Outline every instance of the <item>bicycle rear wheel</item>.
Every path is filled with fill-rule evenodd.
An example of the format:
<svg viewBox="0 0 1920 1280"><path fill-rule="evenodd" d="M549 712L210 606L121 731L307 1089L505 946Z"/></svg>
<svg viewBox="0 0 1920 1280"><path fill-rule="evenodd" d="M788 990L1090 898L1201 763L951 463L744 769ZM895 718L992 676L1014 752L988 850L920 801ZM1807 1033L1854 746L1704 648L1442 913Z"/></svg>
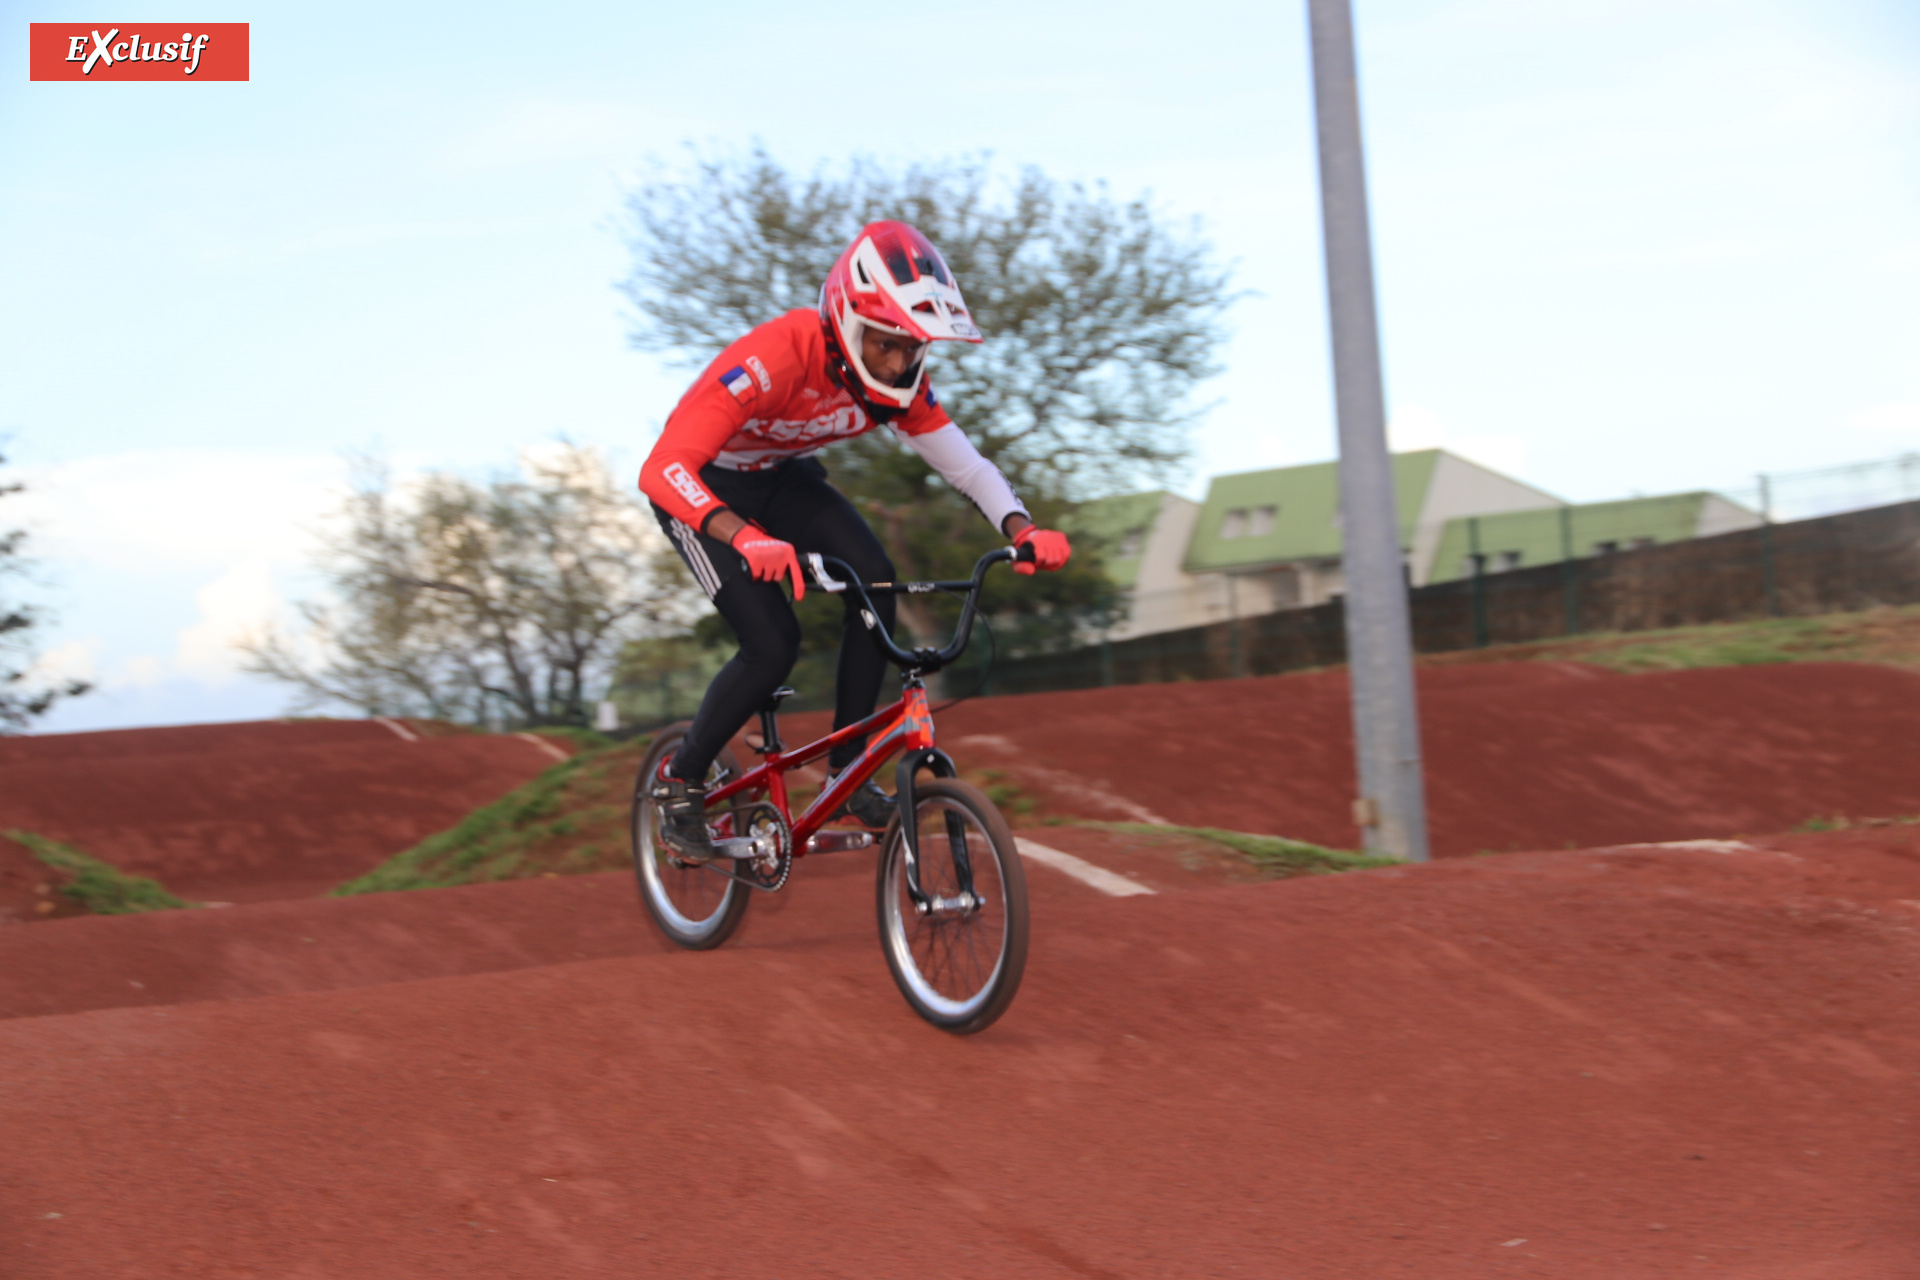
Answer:
<svg viewBox="0 0 1920 1280"><path fill-rule="evenodd" d="M687 724L678 724L657 735L636 777L631 813L631 844L640 895L654 921L671 941L693 951L718 947L736 930L747 908L751 891L746 885L708 866L676 866L671 852L658 837L658 809L649 797L650 784L677 750L687 731ZM708 772L706 783L711 789L740 773L738 762L729 749L723 749ZM710 822L724 816L730 806L708 811Z"/></svg>
<svg viewBox="0 0 1920 1280"><path fill-rule="evenodd" d="M901 814L887 834L877 873L877 903L882 949L897 987L916 1012L933 1025L958 1034L972 1034L992 1024L1010 1006L1022 979L1028 944L1027 895L1024 874L1013 836L1003 816L980 791L956 779L929 780L915 787L916 814ZM906 840L900 823L916 821L920 887L937 905L925 912L918 910L908 890ZM963 893L962 864L970 865L974 906L951 906Z"/></svg>

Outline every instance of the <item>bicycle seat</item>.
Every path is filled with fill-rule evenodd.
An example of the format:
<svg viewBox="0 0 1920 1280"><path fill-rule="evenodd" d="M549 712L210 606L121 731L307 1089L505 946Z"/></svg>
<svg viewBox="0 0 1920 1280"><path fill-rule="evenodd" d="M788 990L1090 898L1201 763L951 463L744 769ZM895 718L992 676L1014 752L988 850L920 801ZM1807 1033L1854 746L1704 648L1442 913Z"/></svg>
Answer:
<svg viewBox="0 0 1920 1280"><path fill-rule="evenodd" d="M762 710L766 712L777 712L782 701L794 695L796 691L791 687L783 686L774 690Z"/></svg>

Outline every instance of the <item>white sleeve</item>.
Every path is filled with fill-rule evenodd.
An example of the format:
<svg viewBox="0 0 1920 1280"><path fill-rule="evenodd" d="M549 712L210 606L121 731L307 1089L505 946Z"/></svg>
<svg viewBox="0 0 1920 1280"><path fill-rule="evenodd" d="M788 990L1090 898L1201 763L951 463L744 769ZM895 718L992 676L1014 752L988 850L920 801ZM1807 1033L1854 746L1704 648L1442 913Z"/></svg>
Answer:
<svg viewBox="0 0 1920 1280"><path fill-rule="evenodd" d="M1007 480L994 464L982 456L956 424L948 423L931 432L904 437L909 445L955 489L971 500L996 530L1002 530L1007 517L1012 514L1030 515Z"/></svg>

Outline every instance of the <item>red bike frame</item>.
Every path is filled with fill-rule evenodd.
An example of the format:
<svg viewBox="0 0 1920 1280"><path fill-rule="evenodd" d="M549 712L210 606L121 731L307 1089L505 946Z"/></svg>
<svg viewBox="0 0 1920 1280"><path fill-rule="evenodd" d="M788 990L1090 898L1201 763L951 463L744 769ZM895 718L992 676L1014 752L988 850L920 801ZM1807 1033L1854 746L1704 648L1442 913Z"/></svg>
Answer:
<svg viewBox="0 0 1920 1280"><path fill-rule="evenodd" d="M763 762L707 794L709 805L746 793L765 791L791 829L793 858L805 857L812 838L855 790L875 776L894 753L931 748L935 743L925 687L917 680L910 682L897 702L860 721L793 751L782 750L777 737L769 737L762 746ZM785 773L821 758L842 742L868 734L873 737L860 757L836 777L796 820L790 812ZM772 728L771 718L763 719L763 728Z"/></svg>

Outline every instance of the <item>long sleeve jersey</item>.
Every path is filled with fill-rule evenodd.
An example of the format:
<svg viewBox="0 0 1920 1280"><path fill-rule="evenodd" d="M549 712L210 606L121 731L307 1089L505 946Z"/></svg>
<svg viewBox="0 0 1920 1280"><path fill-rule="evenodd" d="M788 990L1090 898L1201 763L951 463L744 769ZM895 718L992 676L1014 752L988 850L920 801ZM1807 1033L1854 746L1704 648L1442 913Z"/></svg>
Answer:
<svg viewBox="0 0 1920 1280"><path fill-rule="evenodd" d="M699 479L708 464L741 471L765 469L791 458L811 455L834 441L862 435L878 426L860 400L835 383L828 373L826 341L817 312L800 308L758 327L725 349L697 378L670 415L639 476L641 492L675 519L700 530L724 506ZM923 381L921 394L889 425L953 487L970 498L997 530L1011 513L1028 514L1001 472L979 453L940 406L929 381Z"/></svg>

